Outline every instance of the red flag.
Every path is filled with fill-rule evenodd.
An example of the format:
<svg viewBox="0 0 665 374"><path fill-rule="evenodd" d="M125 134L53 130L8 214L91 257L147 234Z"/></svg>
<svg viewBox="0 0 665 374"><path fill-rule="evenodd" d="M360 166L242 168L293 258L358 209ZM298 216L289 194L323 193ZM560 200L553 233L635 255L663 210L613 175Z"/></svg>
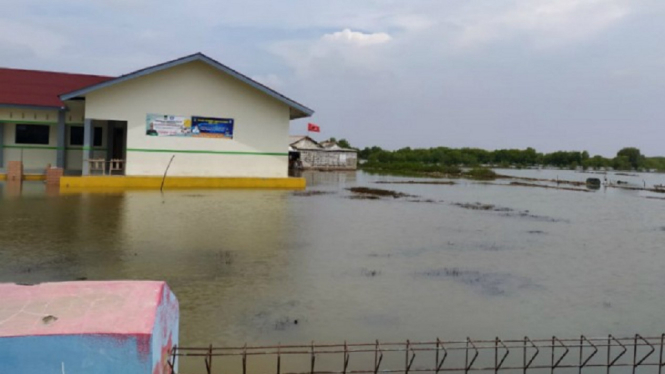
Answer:
<svg viewBox="0 0 665 374"><path fill-rule="evenodd" d="M317 125L312 123L308 123L308 132L320 132L320 127Z"/></svg>

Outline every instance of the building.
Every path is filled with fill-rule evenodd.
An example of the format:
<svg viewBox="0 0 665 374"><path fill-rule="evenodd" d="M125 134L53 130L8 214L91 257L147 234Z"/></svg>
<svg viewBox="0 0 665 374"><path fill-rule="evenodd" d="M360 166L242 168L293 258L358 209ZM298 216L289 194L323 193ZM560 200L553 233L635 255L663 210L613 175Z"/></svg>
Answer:
<svg viewBox="0 0 665 374"><path fill-rule="evenodd" d="M169 177L211 177L288 178L288 154L286 150L290 120L312 116L312 110L201 53L197 53L117 77L84 75L0 68L0 174L10 161L22 161L25 173L43 174L48 166L63 168L66 175L92 175L109 174L131 176L162 176L167 168Z"/></svg>
<svg viewBox="0 0 665 374"><path fill-rule="evenodd" d="M334 142L326 141L319 143L308 136L291 136L289 151L290 151L290 160L293 168L296 165L304 169L327 170L356 170L357 166L357 150L343 148Z"/></svg>

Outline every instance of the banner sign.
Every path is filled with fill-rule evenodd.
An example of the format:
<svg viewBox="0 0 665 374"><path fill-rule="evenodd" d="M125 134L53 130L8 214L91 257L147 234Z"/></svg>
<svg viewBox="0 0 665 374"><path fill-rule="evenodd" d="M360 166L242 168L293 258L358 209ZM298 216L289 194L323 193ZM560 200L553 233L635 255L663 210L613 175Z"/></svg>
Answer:
<svg viewBox="0 0 665 374"><path fill-rule="evenodd" d="M192 117L192 132L194 137L219 138L233 139L234 120L232 119L215 118L205 117Z"/></svg>
<svg viewBox="0 0 665 374"><path fill-rule="evenodd" d="M234 119L202 117L190 117L173 115L151 114L147 114L146 121L146 135L150 136L169 137L188 137L233 139Z"/></svg>

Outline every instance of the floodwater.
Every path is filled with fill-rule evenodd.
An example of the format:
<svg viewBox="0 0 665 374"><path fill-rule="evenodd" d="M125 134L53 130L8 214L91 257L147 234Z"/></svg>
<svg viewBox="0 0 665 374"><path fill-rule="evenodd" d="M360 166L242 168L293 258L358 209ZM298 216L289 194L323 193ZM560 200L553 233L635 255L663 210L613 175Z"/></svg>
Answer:
<svg viewBox="0 0 665 374"><path fill-rule="evenodd" d="M21 191L5 183L0 185L0 282L30 283L67 280L166 279L181 303L181 346L231 345L354 341L458 339L468 336L480 339L590 335L658 335L664 331L665 289L665 199L665 194L613 189L586 192L494 185L458 179L455 185L379 184L375 181L419 180L357 173L308 173L308 190L329 193L309 196L289 191L217 190L148 192L142 191L102 194L63 194L46 190L42 182L25 182ZM353 200L347 188L356 186L390 189L418 197ZM583 181L595 175L567 171L501 170L502 174ZM665 183L664 175L646 174L634 176L609 175L610 179L650 185ZM486 209L471 209L466 203L495 205Z"/></svg>

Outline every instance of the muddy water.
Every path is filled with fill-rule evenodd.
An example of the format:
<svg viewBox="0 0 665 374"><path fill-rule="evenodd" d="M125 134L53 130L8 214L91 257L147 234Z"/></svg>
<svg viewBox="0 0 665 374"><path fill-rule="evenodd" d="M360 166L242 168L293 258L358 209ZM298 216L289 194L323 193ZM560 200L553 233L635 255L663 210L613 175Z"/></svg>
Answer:
<svg viewBox="0 0 665 374"><path fill-rule="evenodd" d="M378 184L373 182L412 179L358 174L320 173L307 175L310 190L328 193L300 194L284 191L183 191L61 195L45 191L42 183L25 183L22 192L0 183L0 282L37 282L82 279L164 279L171 285L181 304L181 345L269 343L360 341L475 337L479 338L565 335L646 334L662 333L665 304L665 200L644 198L662 195L610 189L587 193L485 184L459 180L456 185ZM403 198L351 199L353 186L389 189L416 196ZM588 175L559 171L559 178L584 180ZM520 176L541 177L543 172L520 170ZM660 176L646 175L648 184L658 184ZM492 204L490 209L472 208Z"/></svg>

